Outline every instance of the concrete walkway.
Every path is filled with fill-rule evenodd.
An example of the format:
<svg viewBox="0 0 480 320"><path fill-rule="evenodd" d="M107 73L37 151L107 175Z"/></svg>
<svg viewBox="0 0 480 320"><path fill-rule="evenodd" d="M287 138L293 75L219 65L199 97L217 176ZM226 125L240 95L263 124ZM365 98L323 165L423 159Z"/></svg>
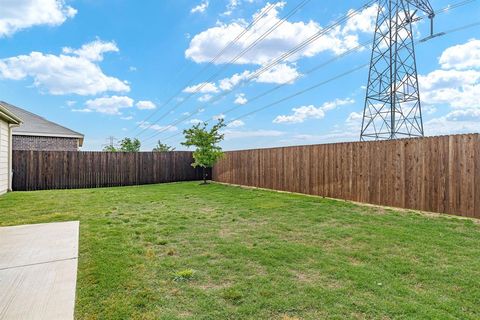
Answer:
<svg viewBox="0 0 480 320"><path fill-rule="evenodd" d="M17 226L0 228L0 319L25 319L66 320L73 319L74 309L78 253L79 221L68 222Z"/></svg>

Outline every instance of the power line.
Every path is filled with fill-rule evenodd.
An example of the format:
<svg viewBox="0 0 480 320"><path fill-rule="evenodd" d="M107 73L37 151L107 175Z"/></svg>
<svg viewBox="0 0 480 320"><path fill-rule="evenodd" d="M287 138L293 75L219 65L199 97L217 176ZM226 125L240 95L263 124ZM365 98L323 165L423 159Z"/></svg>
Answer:
<svg viewBox="0 0 480 320"><path fill-rule="evenodd" d="M228 124L257 112L261 111L275 105L288 100L324 85L338 79L355 72L369 65L371 63L367 63L357 67L349 70L336 76L300 91L295 93L291 95L259 108L244 114L226 123ZM457 28L451 29L447 31L444 31L444 35L445 35L460 31L480 25L480 21L474 23L468 24ZM423 43L420 41L415 41L417 45Z"/></svg>
<svg viewBox="0 0 480 320"><path fill-rule="evenodd" d="M369 65L369 63L357 67L349 70L338 75L323 81L293 94L276 101L268 104L260 108L251 111L241 116L237 117L226 123L227 125L235 121L250 115L261 111L270 107L291 99L312 90L327 84L341 78L353 73ZM181 131L164 139L162 140L167 140L181 134Z"/></svg>
<svg viewBox="0 0 480 320"><path fill-rule="evenodd" d="M289 100L310 91L351 74L364 68L370 65L370 63L364 64L344 72L326 80L320 82L314 85L283 98L251 111L246 113L231 120L226 123L227 125L233 122L256 113L264 110L273 106ZM480 21L469 24L463 25L463 26L451 29L444 32L444 35L446 35L468 29L473 27L480 26ZM177 136L181 134L180 132L164 138L164 141L172 138ZM422 41L416 41L415 44L422 44Z"/></svg>
<svg viewBox="0 0 480 320"><path fill-rule="evenodd" d="M166 102L162 104L162 106L158 108L137 125L134 130L138 129L141 125L150 119L163 107L167 105L176 97L182 93L184 88L192 84L193 80L194 80L201 74L217 61L218 58L236 42L241 38L254 26L270 12L277 5L279 1L270 4L266 9L262 11L260 15L258 16L246 27L232 40L216 54L216 56L198 72L178 91L173 95L168 98ZM183 73L184 67L181 72Z"/></svg>
<svg viewBox="0 0 480 320"><path fill-rule="evenodd" d="M306 46L332 30L337 26L346 21L350 19L357 14L363 9L376 2L376 0L372 0L357 9L348 13L347 16L343 17L332 24L316 33L292 49L278 57L271 63L269 63L268 67L263 67L252 75L248 77L245 83L247 83L282 62L282 61ZM203 107L198 108L192 113L166 126L151 136L147 137L146 140L147 141L153 138L166 131L175 125L187 119L196 114L200 113L206 106L201 106ZM235 91L240 87L244 85L244 83L239 83L232 89L217 96L213 100L209 101L209 105L219 100L225 96ZM154 123L153 124L158 123L158 121Z"/></svg>
<svg viewBox="0 0 480 320"><path fill-rule="evenodd" d="M342 58L347 55L352 53L373 42L374 41L370 41L362 44L345 52L340 55L321 64L311 69L304 74L308 74L307 75L320 69ZM153 138L166 131L172 127L186 120L192 116L200 112L201 108L198 108L195 112L175 121L146 139L145 141L149 141L152 137ZM465 0L451 5L439 10L437 14L448 12L450 10L467 4L477 0ZM254 97L249 100L248 104L279 89L288 83L284 83L270 89L265 92ZM235 106L222 113L225 114L229 113L239 106ZM424 15L415 19L415 21L419 21L428 17ZM368 6L368 3L360 8L355 11L360 11L364 6ZM232 92L230 91L223 95L223 96ZM246 105L242 105L243 108Z"/></svg>
<svg viewBox="0 0 480 320"><path fill-rule="evenodd" d="M299 51L299 47L304 47L320 37L321 36L326 34L330 31L334 29L334 27L351 18L355 15L359 13L363 8L367 7L372 4L376 0L373 0L357 9L348 13L346 17L344 17L326 28L316 33L309 38L305 40L300 44L287 52L283 54L274 61L274 63L270 63L267 67L262 67L261 70L257 71L252 75L248 77L245 83L247 83L282 62L282 60L290 56L294 53ZM171 128L173 126L183 121L200 112L207 106L203 106L198 108L192 113L171 124L160 130L158 132L147 138L147 140L164 132ZM230 90L219 95L209 102L209 104L218 101L225 96L235 91L246 84L240 83Z"/></svg>
<svg viewBox="0 0 480 320"><path fill-rule="evenodd" d="M368 41L348 50L341 54L318 65L301 74L304 75L308 75L317 71L325 67L338 60L339 60L352 53L362 49L364 47L372 43L372 41ZM260 94L253 97L254 98L250 98L247 104L257 100L283 87L289 85L289 83L282 83ZM227 114L233 111L239 107L235 106L229 109L221 114Z"/></svg>
<svg viewBox="0 0 480 320"><path fill-rule="evenodd" d="M152 125L157 123L163 119L187 101L193 96L198 93L211 81L221 74L228 68L237 61L245 54L256 46L275 30L283 24L289 18L295 14L309 2L312 0L302 0L301 2L285 15L282 19L278 21L259 37L248 46L239 53L218 71L201 84L191 93L184 99L183 99L163 114L151 124L146 124L142 131L135 136L137 137L147 130ZM172 99L179 95L183 90L182 88L175 97L174 95ZM141 126L142 122L138 125Z"/></svg>

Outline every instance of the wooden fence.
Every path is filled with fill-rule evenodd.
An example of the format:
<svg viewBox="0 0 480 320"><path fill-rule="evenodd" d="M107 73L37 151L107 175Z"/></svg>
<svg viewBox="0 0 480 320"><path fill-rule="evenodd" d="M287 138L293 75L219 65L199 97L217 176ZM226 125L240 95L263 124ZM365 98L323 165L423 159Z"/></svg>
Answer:
<svg viewBox="0 0 480 320"><path fill-rule="evenodd" d="M86 188L135 185L192 180L202 180L202 170L191 168L192 158L192 152L151 152L129 153L53 151L14 151L12 164L14 173L13 178L13 190L19 191L57 189Z"/></svg>
<svg viewBox="0 0 480 320"><path fill-rule="evenodd" d="M213 179L220 182L302 193L375 204L480 218L480 136L475 134L375 142L359 142L249 150L227 152L225 157L213 168Z"/></svg>

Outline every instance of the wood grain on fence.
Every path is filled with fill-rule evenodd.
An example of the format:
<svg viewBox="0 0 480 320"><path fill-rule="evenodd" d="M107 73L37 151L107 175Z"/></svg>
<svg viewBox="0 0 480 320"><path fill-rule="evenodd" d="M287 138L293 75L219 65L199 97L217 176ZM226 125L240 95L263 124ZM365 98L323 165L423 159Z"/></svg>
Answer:
<svg viewBox="0 0 480 320"><path fill-rule="evenodd" d="M88 188L135 185L194 180L202 180L202 170L191 167L193 161L191 152L176 151L172 152L141 152L137 153L50 151L13 151L13 190L20 191L56 189Z"/></svg>
<svg viewBox="0 0 480 320"><path fill-rule="evenodd" d="M213 168L213 180L220 182L294 192L375 204L480 218L480 134L470 134L374 142L358 142L234 151L230 152Z"/></svg>

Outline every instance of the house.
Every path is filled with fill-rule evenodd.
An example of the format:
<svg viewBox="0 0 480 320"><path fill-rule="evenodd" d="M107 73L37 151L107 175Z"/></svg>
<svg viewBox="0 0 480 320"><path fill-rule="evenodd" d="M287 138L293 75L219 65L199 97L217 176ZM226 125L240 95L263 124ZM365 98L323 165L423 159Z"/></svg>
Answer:
<svg viewBox="0 0 480 320"><path fill-rule="evenodd" d="M0 106L19 117L22 121L21 125L13 129L12 150L54 151L77 151L83 145L84 135L48 120L40 116L23 109L4 102L0 101Z"/></svg>
<svg viewBox="0 0 480 320"><path fill-rule="evenodd" d="M11 189L12 177L12 132L13 128L20 125L22 120L18 117L7 109L0 105L0 194L4 193Z"/></svg>

